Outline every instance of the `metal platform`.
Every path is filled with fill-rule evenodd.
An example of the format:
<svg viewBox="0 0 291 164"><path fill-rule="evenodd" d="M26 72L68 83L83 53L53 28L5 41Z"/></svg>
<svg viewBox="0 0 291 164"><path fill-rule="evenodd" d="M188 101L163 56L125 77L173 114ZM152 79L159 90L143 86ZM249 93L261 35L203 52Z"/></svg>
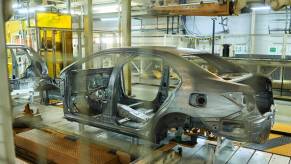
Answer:
<svg viewBox="0 0 291 164"><path fill-rule="evenodd" d="M193 162L198 163L203 163L226 164L280 164L289 164L290 160L291 160L290 157L284 156L279 155L262 151L251 149L239 146L238 145L233 147L223 147L218 149L217 150L215 145L207 144L200 144L202 145L198 145L193 148L183 148L183 155L181 159L182 162L189 163Z"/></svg>

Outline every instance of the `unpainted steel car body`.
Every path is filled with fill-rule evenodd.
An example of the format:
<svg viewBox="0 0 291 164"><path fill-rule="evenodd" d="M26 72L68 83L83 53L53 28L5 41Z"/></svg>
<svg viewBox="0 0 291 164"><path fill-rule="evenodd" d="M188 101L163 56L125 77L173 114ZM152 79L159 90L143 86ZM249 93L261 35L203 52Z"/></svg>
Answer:
<svg viewBox="0 0 291 164"><path fill-rule="evenodd" d="M158 143L167 136L168 129L181 127L194 128L203 128L212 132L216 135L239 141L259 143L266 141L274 121L273 97L270 79L261 75L252 74L237 66L219 57L210 54L197 52L187 49L179 49L167 47L138 47L136 48L120 48L105 50L77 61L64 69L61 74L62 81L61 90L64 100L64 115L66 119L132 136L145 138L154 142ZM189 61L185 58L191 56L203 59L218 70L216 74L212 73ZM139 95L139 89L147 97L150 93L150 86L157 86L157 91L151 99L142 99ZM134 86L142 85L133 89L132 93L128 93L128 83ZM128 71L134 67L139 68L136 72ZM136 82L130 82L136 79L143 79ZM131 81L127 73L132 74ZM151 68L147 73L141 73Z"/></svg>
<svg viewBox="0 0 291 164"><path fill-rule="evenodd" d="M36 87L37 84L38 86L38 81L43 78L47 78L48 71L47 67L45 63L42 59L35 51L30 48L23 45L7 45L6 48L7 48L8 62L9 72L10 86L12 90L21 90Z"/></svg>
<svg viewBox="0 0 291 164"><path fill-rule="evenodd" d="M44 92L47 94L49 90L56 90L59 94L59 88L56 82L48 76L48 69L46 63L39 54L32 49L24 45L7 45L6 47L7 49L9 73L10 87L12 94L26 93L31 92L40 92L42 97ZM49 97L46 94L45 97Z"/></svg>

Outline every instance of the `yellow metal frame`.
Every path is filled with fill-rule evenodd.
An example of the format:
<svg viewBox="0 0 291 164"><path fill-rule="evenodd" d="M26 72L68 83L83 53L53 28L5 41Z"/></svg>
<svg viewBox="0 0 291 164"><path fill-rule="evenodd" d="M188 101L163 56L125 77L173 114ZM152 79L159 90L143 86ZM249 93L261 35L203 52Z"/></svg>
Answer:
<svg viewBox="0 0 291 164"><path fill-rule="evenodd" d="M72 27L72 16L67 14L52 13L46 12L37 12L35 17L36 19L36 27L47 28L52 28L67 29L71 29Z"/></svg>
<svg viewBox="0 0 291 164"><path fill-rule="evenodd" d="M47 42L46 45L48 44L52 46L50 47L49 45L49 49L54 49L54 54L51 50L45 53L41 53L44 57L46 60L48 67L48 72L50 77L59 77L59 75L64 66L63 65L63 55L70 55L68 54L64 54L62 51L62 46L67 46L66 50L69 50L73 47L67 47L72 39L72 32L68 31L62 31L64 30L68 30L72 29L72 16L68 14L64 14L44 12L37 12L35 16L36 20L36 22L35 20L36 27L40 29L39 36L40 34L40 45L44 45L43 42ZM68 60L69 65L72 61L72 56L66 56ZM63 45L62 44L62 37L66 37L63 39L65 39L67 44ZM66 33L64 34L66 35L62 35L62 32Z"/></svg>

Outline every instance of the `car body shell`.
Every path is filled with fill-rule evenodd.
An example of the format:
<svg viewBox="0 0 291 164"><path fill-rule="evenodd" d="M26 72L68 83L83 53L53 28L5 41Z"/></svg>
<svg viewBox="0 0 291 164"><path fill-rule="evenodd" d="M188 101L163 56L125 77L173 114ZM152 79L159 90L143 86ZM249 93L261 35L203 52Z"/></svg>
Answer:
<svg viewBox="0 0 291 164"><path fill-rule="evenodd" d="M240 82L258 75L247 73L249 77L236 81L226 80L188 61L180 56L194 55L201 56L204 54L191 51L167 47L138 47L136 48L120 48L105 50L83 59L72 64L64 69L61 74L62 82L61 89L64 100L64 113L66 119L82 123L120 133L132 136L145 138L155 142L159 142L166 137L167 131L170 128L184 127L186 124L191 127L202 128L212 131L216 135L239 141L261 143L267 139L274 120L274 111L271 106L274 102L268 102L271 104L266 112L261 113L255 102L257 93L253 86L247 85ZM119 97L124 95L120 89L120 78L123 66L130 60L138 56L147 56L150 55L162 58L166 65L174 69L179 74L181 81L179 85L171 95L165 94L166 98L160 103L152 118L141 126L133 127L123 126L117 122L117 112ZM106 109L98 118L72 111L71 95L70 92L72 83L71 72L81 67L82 63L90 61L97 57L105 56L114 53L119 53L122 57L113 68L106 91L109 96L106 100ZM228 72L237 72L241 73L245 71L234 64L229 63L218 57L220 62L226 66L220 68ZM200 106L194 106L189 102L192 95L204 95L207 100L206 105ZM250 104L242 104L233 99L231 96L236 94L240 97L249 97ZM158 94L163 95L168 88L161 85ZM261 77L267 81L269 78Z"/></svg>
<svg viewBox="0 0 291 164"><path fill-rule="evenodd" d="M38 86L38 82L42 79L44 79L48 77L48 70L46 64L43 60L40 55L39 55L32 49L23 45L7 45L6 47L8 51L10 51L12 56L13 64L12 69L17 69L18 65L18 63L16 67L16 63L15 60L19 60L16 54L15 54L17 50L23 50L24 54L26 58L30 64L22 71L24 72L22 77L17 77L17 75L12 75L10 81L12 89L28 89L20 86L22 82L23 83L34 83L31 85L25 85L32 88L31 89Z"/></svg>
<svg viewBox="0 0 291 164"><path fill-rule="evenodd" d="M11 52L13 64L12 69L17 69L18 65L18 63L16 67L16 60L19 60L16 54L18 49L19 50L23 50L24 54L27 58L28 59L30 64L23 71L23 75L22 77L18 77L14 75L10 78L10 90L12 91L12 95L20 93L29 92L40 92L42 102L48 102L49 97L56 97L61 100L63 99L59 98L60 93L59 86L57 82L57 79L51 79L48 75L48 68L46 63L40 55L31 48L28 47L24 45L7 45L7 50ZM53 94L50 93L54 90ZM13 70L12 73L13 75Z"/></svg>

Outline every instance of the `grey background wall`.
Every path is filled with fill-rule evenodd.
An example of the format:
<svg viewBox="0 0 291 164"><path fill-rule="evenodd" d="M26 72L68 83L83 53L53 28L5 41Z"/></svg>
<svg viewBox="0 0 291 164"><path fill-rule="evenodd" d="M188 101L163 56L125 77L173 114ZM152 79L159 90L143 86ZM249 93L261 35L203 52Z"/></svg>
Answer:
<svg viewBox="0 0 291 164"><path fill-rule="evenodd" d="M221 18L217 16L216 27L217 36L215 50L219 54L222 50L222 44L229 44L233 45L231 49L235 54L249 54L249 53L269 55L291 55L291 35L285 35L284 31L272 32L269 35L269 29L283 29L286 27L286 14L282 11L277 12L271 11L259 11L261 12L256 12L255 17L252 13L242 14L238 16L223 17L228 19L226 29L228 29L228 33L222 33L223 29L221 23ZM175 34L172 35L171 26L172 26L171 17L169 24L169 35L166 35L167 17L140 17L132 19L132 46L147 45L155 45L191 47L207 51L211 51L211 41L204 38L210 37L212 32L212 19L209 17L197 17L186 17L186 26L193 35L186 37L182 37L183 22L181 20L179 33L175 30L177 27L177 20L175 17L173 25ZM97 45L100 44L99 34L94 35L95 41L95 47L111 48L114 44L106 45L113 40L118 46L118 38L108 39L108 37L118 37L118 26L119 28L118 16L106 20L94 19L94 29L104 31L115 31L116 35L115 36L107 35L103 46ZM199 38L195 46L193 42L193 38ZM289 28L290 21L287 22L287 28ZM287 17L288 21L291 17ZM95 48L97 52L99 48Z"/></svg>

